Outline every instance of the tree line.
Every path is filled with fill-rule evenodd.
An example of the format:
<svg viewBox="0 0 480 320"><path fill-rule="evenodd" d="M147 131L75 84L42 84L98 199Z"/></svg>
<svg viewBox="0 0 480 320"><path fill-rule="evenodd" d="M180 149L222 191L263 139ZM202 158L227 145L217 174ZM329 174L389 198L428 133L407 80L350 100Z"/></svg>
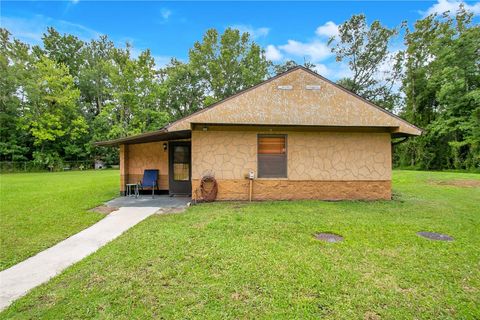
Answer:
<svg viewBox="0 0 480 320"><path fill-rule="evenodd" d="M228 27L221 35L216 29L209 29L200 41L195 42L188 53L188 62L173 58L166 66L158 67L150 51L146 50L134 57L132 46L118 47L106 36L84 42L73 35L60 33L53 28L48 28L42 38L42 45L31 46L12 37L8 30L0 29L0 58L1 88L0 111L0 161L19 161L30 160L48 166L71 160L101 159L111 164L119 161L116 148L95 148L92 142L113 139L156 129L264 80L270 76L283 72L297 64L293 61L274 64L266 58L264 49L252 40L249 34ZM411 30L405 23L396 28L387 28L378 21L368 24L365 15L355 15L340 25L338 35L329 40L329 45L338 62L348 65L350 76L339 80L339 84L386 109L396 113L425 130L422 136L395 146L394 163L399 166L426 169L474 169L480 167L480 31L471 14L461 8L455 15L432 15L417 21ZM392 51L392 44L400 36L405 48ZM316 66L307 61L304 66L315 70Z"/></svg>

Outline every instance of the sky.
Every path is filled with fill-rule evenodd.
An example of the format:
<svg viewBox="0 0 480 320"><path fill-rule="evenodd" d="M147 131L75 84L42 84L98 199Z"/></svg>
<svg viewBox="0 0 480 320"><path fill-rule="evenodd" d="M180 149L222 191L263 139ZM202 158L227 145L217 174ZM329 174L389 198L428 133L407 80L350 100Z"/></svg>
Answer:
<svg viewBox="0 0 480 320"><path fill-rule="evenodd" d="M336 62L327 44L328 39L337 33L337 26L354 14L364 13L369 22L376 20L389 27L399 26L405 20L411 23L431 13L449 10L454 12L461 2L457 0L413 1L375 1L259 2L180 2L158 1L137 2L119 1L89 1L83 0L61 1L2 1L0 3L0 26L9 30L14 37L31 44L40 44L42 35L48 26L52 26L62 33L69 33L87 41L105 34L119 46L123 46L128 41L134 46L133 55L137 55L143 50L149 48L155 58L157 66L166 65L172 56L184 61L188 61L188 51L210 27L222 32L228 27L234 27L250 33L255 41L265 49L267 57L276 63L292 59L302 64L305 60L315 63L319 73L334 80L349 74L347 65ZM480 1L469 1L464 5L475 14L475 21L478 22L480 14ZM392 42L392 52L402 48L401 38Z"/></svg>

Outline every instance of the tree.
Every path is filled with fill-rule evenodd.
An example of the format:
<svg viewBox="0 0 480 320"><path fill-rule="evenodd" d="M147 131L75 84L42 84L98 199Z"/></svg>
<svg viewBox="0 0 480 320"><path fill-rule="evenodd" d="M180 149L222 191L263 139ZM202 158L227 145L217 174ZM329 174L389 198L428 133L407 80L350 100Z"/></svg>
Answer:
<svg viewBox="0 0 480 320"><path fill-rule="evenodd" d="M102 36L97 40L92 40L84 46L82 53L83 60L79 70L79 77L78 86L81 92L81 100L84 105L87 115L87 119L93 119L101 112L105 104L111 97L109 78L109 73L112 62L114 45L112 41L108 40L107 36Z"/></svg>
<svg viewBox="0 0 480 320"><path fill-rule="evenodd" d="M409 163L425 169L441 169L445 168L466 169L474 169L480 166L480 56L480 26L472 24L472 14L467 12L462 6L453 18L449 14L429 16L416 22L414 31L408 30L405 38L407 47L406 51L405 76L403 84L406 100L405 108L402 113L407 119L421 125L425 130L424 135L415 141L410 142L398 150L397 161L401 164Z"/></svg>
<svg viewBox="0 0 480 320"><path fill-rule="evenodd" d="M189 63L183 63L173 58L170 63L163 71L163 80L161 85L162 99L162 104L167 107L171 115L172 119L178 119L188 115L202 108L206 95L205 89L202 83L202 81Z"/></svg>
<svg viewBox="0 0 480 320"><path fill-rule="evenodd" d="M128 43L125 49L113 48L112 59L113 61L109 68L109 83L111 87L111 100L107 102L95 120L95 125L99 130L96 135L108 139L118 138L147 131L159 129L168 122L170 118L166 109L161 103L161 98L160 77L159 73L155 68L155 63L153 58L148 50L141 53L138 59L132 59L131 54L131 47Z"/></svg>
<svg viewBox="0 0 480 320"><path fill-rule="evenodd" d="M240 33L240 31L235 29L227 28L221 37L215 29L211 29L206 32L202 42L195 42L194 46L189 52L189 57L192 70L196 73L195 77L202 79L201 83L205 88L211 98L207 100L207 104L223 99L236 93L241 90L254 85L264 80L268 74L269 62L266 58L263 49L255 43L251 41L249 33Z"/></svg>
<svg viewBox="0 0 480 320"><path fill-rule="evenodd" d="M37 47L39 46L33 48L39 58L43 55L56 62L56 63L65 65L68 69L70 74L74 77L75 81L78 75L79 69L83 62L82 51L84 44L84 42L80 40L75 36L67 34L62 35L52 27L48 27L42 38L43 44L43 48Z"/></svg>
<svg viewBox="0 0 480 320"><path fill-rule="evenodd" d="M369 27L364 14L359 15L354 15L348 20L338 27L339 32L338 37L332 37L329 41L329 45L332 46L332 51L336 56L337 62L346 61L352 74L351 76L338 81L338 83L353 92L389 110L393 110L399 100L399 96L394 90L394 86L400 75L401 55L394 55L389 52L389 45L393 36L397 34L397 30L388 28L381 25L380 21L374 21Z"/></svg>
<svg viewBox="0 0 480 320"><path fill-rule="evenodd" d="M47 164L60 160L61 154L74 155L80 151L72 146L88 130L87 123L80 113L77 107L79 92L74 86L73 77L69 74L66 66L58 64L46 57L41 57L32 67L29 78L25 83L25 92L26 100L22 112L22 127L32 135L34 148L35 146L34 158Z"/></svg>
<svg viewBox="0 0 480 320"><path fill-rule="evenodd" d="M294 61L292 60L288 60L280 64L273 65L273 75L277 75L287 71L299 65ZM308 69L315 71L316 65L308 61L305 61L303 66Z"/></svg>
<svg viewBox="0 0 480 320"><path fill-rule="evenodd" d="M26 154L29 150L27 141L28 137L19 127L19 121L22 115L21 110L22 98L24 93L22 85L28 74L27 70L30 62L29 51L29 46L17 40L11 41L9 32L5 29L0 29L0 75L0 95L0 160L26 160Z"/></svg>

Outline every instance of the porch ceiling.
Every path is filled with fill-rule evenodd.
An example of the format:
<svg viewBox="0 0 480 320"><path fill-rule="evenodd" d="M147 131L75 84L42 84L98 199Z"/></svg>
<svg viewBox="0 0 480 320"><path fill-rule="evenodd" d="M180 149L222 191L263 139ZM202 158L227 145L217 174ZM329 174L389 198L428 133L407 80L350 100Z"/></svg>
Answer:
<svg viewBox="0 0 480 320"><path fill-rule="evenodd" d="M191 139L191 130L186 130L169 132L164 129L155 131L149 132L133 136L111 140L96 142L95 145L98 146L116 146L122 144L131 144L151 142L158 141L164 141L184 139Z"/></svg>

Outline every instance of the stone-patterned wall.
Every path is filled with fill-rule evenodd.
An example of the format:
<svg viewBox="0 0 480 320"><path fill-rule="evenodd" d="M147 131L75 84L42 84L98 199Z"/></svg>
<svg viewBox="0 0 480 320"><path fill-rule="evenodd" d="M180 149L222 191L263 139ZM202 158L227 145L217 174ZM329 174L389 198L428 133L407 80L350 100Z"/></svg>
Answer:
<svg viewBox="0 0 480 320"><path fill-rule="evenodd" d="M287 134L287 144L288 180L330 180L334 181L379 180L391 180L391 154L390 135L385 133L317 132L281 132ZM257 134L263 132L246 131L242 132L230 131L192 131L192 179L199 179L207 172L213 172L217 179L243 179L250 170L257 172Z"/></svg>
<svg viewBox="0 0 480 320"><path fill-rule="evenodd" d="M124 147L127 151L126 167L126 171L128 175L127 179L124 178L123 189L126 180L129 183L134 183L138 182L142 179L144 170L147 169L159 169L160 172L159 185L160 190L168 190L168 151L163 149L164 140L159 142L155 142L138 144L131 144ZM121 165L122 167L122 160Z"/></svg>
<svg viewBox="0 0 480 320"><path fill-rule="evenodd" d="M321 132L292 132L274 132L287 134L287 149L288 177L284 179L255 179L253 183L253 200L261 200L322 199L327 200L356 199L391 199L391 154L390 133ZM194 131L192 133L192 188L194 192L198 188L201 177L208 172L213 173L218 181L218 200L248 200L249 182L245 177L251 169L257 173L257 133L267 134L270 132L242 131Z"/></svg>
<svg viewBox="0 0 480 320"><path fill-rule="evenodd" d="M368 180L391 180L391 139L389 133L328 133L324 132L318 133L297 133L288 134L288 179L293 180L340 180L345 181Z"/></svg>
<svg viewBox="0 0 480 320"><path fill-rule="evenodd" d="M243 179L246 174L251 170L256 171L256 134L251 132L213 131L192 131L192 179L199 179L209 171L215 174L216 179Z"/></svg>
<svg viewBox="0 0 480 320"><path fill-rule="evenodd" d="M284 75L222 102L214 107L205 109L191 116L173 123L168 129L170 131L190 129L190 123L233 124L302 125L325 126L335 126L398 127L397 131L419 136L420 130L406 122L389 114L378 108L322 79L302 69L297 69ZM280 90L278 86L291 86L291 90ZM319 90L307 90L308 85L317 86Z"/></svg>

